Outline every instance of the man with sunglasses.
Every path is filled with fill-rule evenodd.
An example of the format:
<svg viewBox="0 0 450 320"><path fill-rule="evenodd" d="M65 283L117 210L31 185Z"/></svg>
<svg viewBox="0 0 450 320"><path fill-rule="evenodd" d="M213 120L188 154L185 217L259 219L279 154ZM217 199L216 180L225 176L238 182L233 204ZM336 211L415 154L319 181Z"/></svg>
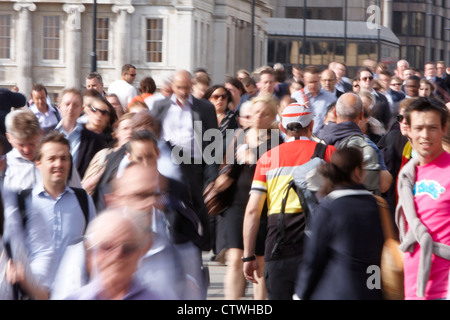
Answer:
<svg viewBox="0 0 450 320"><path fill-rule="evenodd" d="M375 102L372 108L371 107L373 117L377 119L382 122L387 131L389 129L389 125L391 121L392 114L390 108L389 103L386 97L382 94L373 89L374 77L373 73L371 69L367 67L362 67L358 70L357 77L358 82L361 91L368 91L372 93L375 99Z"/></svg>
<svg viewBox="0 0 450 320"><path fill-rule="evenodd" d="M134 97L138 95L136 88L132 85L135 80L137 75L136 71L136 67L130 64L125 64L122 68L121 75L121 79L116 80L111 83L108 88L108 94L115 94L118 96L119 100L125 111L125 107L129 104Z"/></svg>

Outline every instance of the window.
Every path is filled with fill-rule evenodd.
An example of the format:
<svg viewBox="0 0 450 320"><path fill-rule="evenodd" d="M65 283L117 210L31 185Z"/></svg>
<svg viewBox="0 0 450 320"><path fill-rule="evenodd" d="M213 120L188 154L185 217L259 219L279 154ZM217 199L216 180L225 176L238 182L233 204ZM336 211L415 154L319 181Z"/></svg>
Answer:
<svg viewBox="0 0 450 320"><path fill-rule="evenodd" d="M10 57L10 51L11 31L10 33L11 27L11 16L9 15L0 15L0 58L3 59L9 59Z"/></svg>
<svg viewBox="0 0 450 320"><path fill-rule="evenodd" d="M162 62L162 49L163 23L163 19L147 19L147 23L146 34L147 32L146 41L146 62Z"/></svg>
<svg viewBox="0 0 450 320"><path fill-rule="evenodd" d="M422 36L426 35L425 34L425 14L420 12L406 12L394 11L393 16L393 32L397 35Z"/></svg>
<svg viewBox="0 0 450 320"><path fill-rule="evenodd" d="M43 60L59 60L60 36L59 34L60 30L60 16L44 16L43 41Z"/></svg>
<svg viewBox="0 0 450 320"><path fill-rule="evenodd" d="M97 60L100 61L107 61L108 59L108 55L109 33L109 19L107 18L97 18L97 24L96 31L97 35L96 39L97 55Z"/></svg>

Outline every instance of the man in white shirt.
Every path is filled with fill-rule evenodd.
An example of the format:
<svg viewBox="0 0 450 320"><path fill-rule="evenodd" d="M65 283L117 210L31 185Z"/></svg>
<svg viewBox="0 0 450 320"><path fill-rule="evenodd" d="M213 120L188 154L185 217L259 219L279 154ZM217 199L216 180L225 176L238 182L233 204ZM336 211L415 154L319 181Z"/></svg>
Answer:
<svg viewBox="0 0 450 320"><path fill-rule="evenodd" d="M60 120L61 118L57 109L52 106L48 103L48 95L47 90L45 86L41 84L34 84L31 90L31 99L29 103L29 107L34 114L35 114L44 133L45 134L54 129Z"/></svg>
<svg viewBox="0 0 450 320"><path fill-rule="evenodd" d="M133 97L134 97L138 94L136 88L132 84L136 77L136 67L130 64L125 64L122 68L122 78L111 83L108 89L109 94L113 93L117 95L119 99L121 104L125 109L131 101Z"/></svg>

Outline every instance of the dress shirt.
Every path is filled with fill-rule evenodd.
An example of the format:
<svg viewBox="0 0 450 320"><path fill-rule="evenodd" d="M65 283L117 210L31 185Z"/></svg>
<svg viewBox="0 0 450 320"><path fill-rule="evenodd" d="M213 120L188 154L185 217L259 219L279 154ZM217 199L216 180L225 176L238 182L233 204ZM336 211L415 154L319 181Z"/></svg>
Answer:
<svg viewBox="0 0 450 320"><path fill-rule="evenodd" d="M44 133L48 133L50 131L55 128L59 121L58 117L56 113L58 112L55 108L49 105L48 106L47 112L43 113L42 112L38 110L37 106L33 103L32 103L29 108L34 113L38 120L41 127L44 131Z"/></svg>
<svg viewBox="0 0 450 320"><path fill-rule="evenodd" d="M173 146L177 146L189 153L193 158L193 150L194 136L192 112L191 107L194 101L190 95L188 101L181 106L178 105L176 96L172 95L170 99L171 100L171 104L162 123L162 136L164 140L169 142Z"/></svg>
<svg viewBox="0 0 450 320"><path fill-rule="evenodd" d="M314 121L313 134L316 135L319 130L323 127L328 107L330 105L336 101L337 97L331 93L321 88L316 96L314 97L310 94L308 89L306 86L304 89L304 94L301 89L297 91L292 94L291 97L301 104L305 104L305 100L309 101L309 105L314 115Z"/></svg>
<svg viewBox="0 0 450 320"><path fill-rule="evenodd" d="M40 181L41 179L40 173L33 162L26 159L22 157L20 153L17 149L14 148L6 154L6 159L7 165L4 178L3 184L3 188L12 190L16 192L24 189L28 189L33 187L37 181Z"/></svg>
<svg viewBox="0 0 450 320"><path fill-rule="evenodd" d="M70 146L70 150L72 157L72 162L75 164L79 162L77 162L78 156L78 151L80 146L80 142L81 132L82 131L84 127L83 123L79 122L78 121L74 129L70 133L66 132L62 126L62 121L60 121L60 122L56 127L55 129L64 134L67 139L68 139Z"/></svg>
<svg viewBox="0 0 450 320"><path fill-rule="evenodd" d="M54 199L46 192L42 183L39 183L32 191L31 197L27 198L26 207L29 215L39 214L43 215L52 235L55 252L55 259L53 263L52 275L55 275L60 261L63 256L65 248L79 240L84 234L86 226L86 220L77 198L73 190L66 186L65 190L55 199ZM96 213L92 199L88 196L89 222L95 217Z"/></svg>

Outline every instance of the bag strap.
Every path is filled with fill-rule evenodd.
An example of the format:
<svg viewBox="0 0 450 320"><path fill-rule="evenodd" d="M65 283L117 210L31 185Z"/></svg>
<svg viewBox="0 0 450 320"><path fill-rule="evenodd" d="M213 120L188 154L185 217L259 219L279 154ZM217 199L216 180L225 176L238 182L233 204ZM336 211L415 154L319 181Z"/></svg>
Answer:
<svg viewBox="0 0 450 320"><path fill-rule="evenodd" d="M85 219L86 224L85 225L85 230L86 230L89 220L89 209L88 202L87 193L84 189L75 187L70 187L74 192L76 196L80 206L83 212Z"/></svg>
<svg viewBox="0 0 450 320"><path fill-rule="evenodd" d="M380 196L376 195L373 195L375 198L377 202L379 208L381 221L381 224L385 240L390 239L396 239L393 222L392 218L389 211L389 206L386 200Z"/></svg>
<svg viewBox="0 0 450 320"><path fill-rule="evenodd" d="M24 189L20 191L17 195L17 203L20 214L21 215L23 228L25 229L27 220L26 208L25 203L26 198L31 194L32 189L31 188L29 189Z"/></svg>

